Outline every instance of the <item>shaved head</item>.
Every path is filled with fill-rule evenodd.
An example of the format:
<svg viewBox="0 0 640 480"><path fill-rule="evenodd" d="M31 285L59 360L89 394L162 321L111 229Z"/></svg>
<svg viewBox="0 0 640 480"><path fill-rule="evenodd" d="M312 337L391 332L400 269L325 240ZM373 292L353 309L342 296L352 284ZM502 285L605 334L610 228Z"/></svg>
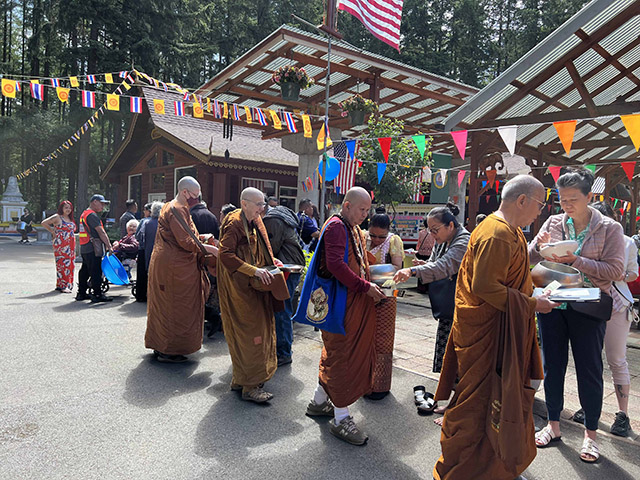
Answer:
<svg viewBox="0 0 640 480"><path fill-rule="evenodd" d="M353 225L359 225L367 218L371 204L371 196L364 188L358 187L352 187L346 194L342 204L341 214L347 221Z"/></svg>
<svg viewBox="0 0 640 480"><path fill-rule="evenodd" d="M542 183L534 177L527 175L518 175L507 182L502 191L502 202L514 202L522 195L530 196L544 191L544 187Z"/></svg>
<svg viewBox="0 0 640 480"><path fill-rule="evenodd" d="M369 193L365 189L361 187L353 187L348 190L344 198L344 202L348 202L356 204L363 201L371 203L371 197Z"/></svg>
<svg viewBox="0 0 640 480"><path fill-rule="evenodd" d="M197 180L193 177L189 176L185 176L178 181L177 187L179 192L185 189L191 192L195 193L199 193L201 188Z"/></svg>
<svg viewBox="0 0 640 480"><path fill-rule="evenodd" d="M240 199L243 200L251 200L264 199L264 194L258 189L253 187L249 187L244 189L241 193Z"/></svg>

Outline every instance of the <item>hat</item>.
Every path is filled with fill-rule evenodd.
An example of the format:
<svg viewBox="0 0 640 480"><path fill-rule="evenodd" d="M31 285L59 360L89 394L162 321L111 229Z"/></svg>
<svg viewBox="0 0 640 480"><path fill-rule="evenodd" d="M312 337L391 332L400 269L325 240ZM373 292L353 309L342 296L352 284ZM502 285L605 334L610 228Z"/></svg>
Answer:
<svg viewBox="0 0 640 480"><path fill-rule="evenodd" d="M102 203L110 203L110 201L106 200L103 195L97 194L96 194L92 196L90 202L96 201L100 201Z"/></svg>

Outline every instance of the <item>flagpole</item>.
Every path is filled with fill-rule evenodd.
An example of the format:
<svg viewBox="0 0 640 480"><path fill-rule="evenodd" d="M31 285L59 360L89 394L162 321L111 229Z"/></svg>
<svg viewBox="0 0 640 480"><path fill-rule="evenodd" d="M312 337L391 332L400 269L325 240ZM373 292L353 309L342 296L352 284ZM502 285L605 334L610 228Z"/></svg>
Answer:
<svg viewBox="0 0 640 480"><path fill-rule="evenodd" d="M319 203L320 225L323 225L325 220L326 175L327 163L327 140L329 136L328 120L329 116L330 77L332 37L332 36L328 34L327 72L325 90L325 103L324 134L322 165L321 185Z"/></svg>

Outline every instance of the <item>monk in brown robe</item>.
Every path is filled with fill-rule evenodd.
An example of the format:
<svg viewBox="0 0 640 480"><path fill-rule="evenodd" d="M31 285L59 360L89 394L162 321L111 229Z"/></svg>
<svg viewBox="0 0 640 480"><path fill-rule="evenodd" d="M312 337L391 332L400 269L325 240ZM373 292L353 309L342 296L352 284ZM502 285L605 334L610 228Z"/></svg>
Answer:
<svg viewBox="0 0 640 480"><path fill-rule="evenodd" d="M357 426L350 415L348 407L361 397L372 391L374 370L376 358L375 345L376 316L375 303L386 297L379 287L369 281L369 264L366 249L366 238L358 226L367 218L371 203L369 192L360 187L354 187L347 192L339 215L332 216L326 223L316 255L321 255L319 274L328 277L332 275L348 289L347 304L344 321L345 335L322 331L323 347L319 369L319 384L305 414L312 416L334 416L329 431L338 438L355 445L364 445L368 438ZM344 251L348 244L348 263L344 263Z"/></svg>
<svg viewBox="0 0 640 480"><path fill-rule="evenodd" d="M195 236L200 236L191 219L189 208L190 203L197 202L201 187L195 178L187 176L178 181L178 193L175 199L165 204L160 213L154 247L151 257L148 278L147 330L145 336L145 347L154 350L154 354L159 362L182 362L188 359L184 356L200 350L202 343L205 295L209 292L209 282L202 264L204 254L173 212L172 207ZM209 245L204 245L208 253L217 255L217 247Z"/></svg>
<svg viewBox="0 0 640 480"><path fill-rule="evenodd" d="M241 208L225 215L220 232L220 250L217 267L219 298L224 332L232 361L233 371L231 390L242 390L242 399L259 403L269 402L274 396L263 389L263 384L271 378L277 369L276 341L274 309L283 309L283 303L276 301L271 293L256 290L250 284L250 277L257 277L263 284L271 284L273 276L265 266L275 265L267 232L260 216L266 206L263 193L256 188L247 188L241 192Z"/></svg>
<svg viewBox="0 0 640 480"><path fill-rule="evenodd" d="M512 480L520 475L533 460L536 454L532 409L535 390L530 387L530 380L544 377L536 337L535 312L549 312L556 305L545 296L531 298L533 286L530 274L527 244L521 228L531 224L544 208L545 190L542 184L532 176L520 175L509 181L504 188L500 208L473 231L459 271L456 291L454 320L445 355L435 400L447 400L455 387L455 392L443 419L441 439L442 455L434 467L433 477L438 480ZM486 430L490 405L501 405L492 401L495 387L492 372L499 354L499 341L511 355L509 364L503 364L500 388L502 405L492 425L503 434L509 432L513 437L493 442L492 429ZM505 325L514 333L511 337L503 335ZM455 386L456 375L460 382ZM505 420L505 413L511 416Z"/></svg>

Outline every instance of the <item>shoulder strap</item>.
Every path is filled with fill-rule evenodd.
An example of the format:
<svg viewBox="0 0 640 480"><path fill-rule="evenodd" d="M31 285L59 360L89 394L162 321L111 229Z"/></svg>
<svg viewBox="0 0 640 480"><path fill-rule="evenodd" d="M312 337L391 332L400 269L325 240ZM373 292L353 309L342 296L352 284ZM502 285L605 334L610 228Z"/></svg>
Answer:
<svg viewBox="0 0 640 480"><path fill-rule="evenodd" d="M208 256L210 255L207 251L204 246L189 227L175 207L171 206L171 210L173 214L176 218L181 226L189 235L193 239L200 249L204 256Z"/></svg>

